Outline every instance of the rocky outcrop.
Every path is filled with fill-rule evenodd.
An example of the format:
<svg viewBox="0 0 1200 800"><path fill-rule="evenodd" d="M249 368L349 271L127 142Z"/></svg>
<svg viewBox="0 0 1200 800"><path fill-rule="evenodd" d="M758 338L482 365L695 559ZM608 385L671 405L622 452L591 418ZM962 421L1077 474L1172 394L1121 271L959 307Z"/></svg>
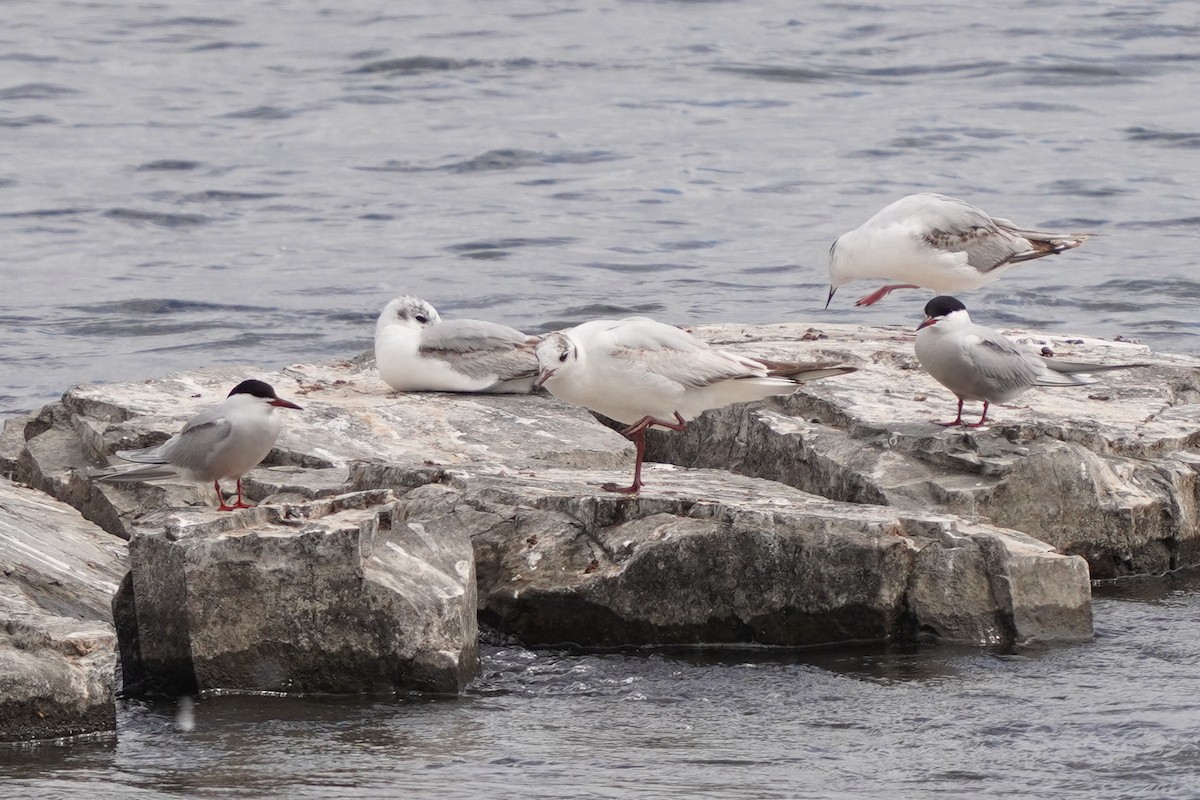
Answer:
<svg viewBox="0 0 1200 800"><path fill-rule="evenodd" d="M531 644L753 643L792 646L867 640L947 640L991 644L1080 639L1091 635L1088 577L1106 577L1200 563L1195 467L1200 456L1200 374L1184 359L1154 355L1134 344L1045 339L1058 356L1078 360L1154 362L1148 371L1106 374L1089 388L1033 391L994 412L995 423L981 430L945 430L931 423L952 411L953 397L916 368L909 332L842 326L722 326L695 330L723 347L773 358L837 359L860 367L854 375L812 383L792 397L710 412L681 433L654 433L651 456L681 466L648 465L642 495L622 498L598 490L599 483L625 478L633 460L630 444L588 414L545 396L395 395L368 365L345 362L291 367L276 374L227 367L138 384L78 387L34 416L7 425L0 441L0 468L74 507L108 532L129 540L131 574L118 595L117 624L127 678L170 690L371 691L391 686L456 690L475 669L475 607L483 620ZM264 378L306 409L288 416L276 449L244 482L259 508L229 515L212 512L211 488L178 483L119 485L94 483L87 475L118 449L153 445L249 375Z"/></svg>
<svg viewBox="0 0 1200 800"><path fill-rule="evenodd" d="M648 458L689 466L718 467L779 482L845 502L890 506L899 511L931 511L1019 530L1064 552L1087 558L1093 579L1152 573L1200 563L1200 517L1197 513L1200 423L1200 371L1191 359L1156 354L1137 344L1010 333L1015 338L1069 360L1109 363L1152 362L1151 368L1098 374L1099 382L1085 387L1033 389L1008 405L992 407L991 424L982 429L942 428L932 422L953 418L955 397L921 370L912 352L912 331L851 326L700 326L695 333L730 350L776 358L801 351L815 357L847 360L861 368L856 374L810 384L794 396L710 412L681 435L654 431L648 439Z"/></svg>
<svg viewBox="0 0 1200 800"><path fill-rule="evenodd" d="M0 478L0 648L0 742L48 739L116 731L114 679L116 640L112 622L111 599L125 570L125 543L97 529L72 508L37 491Z"/></svg>

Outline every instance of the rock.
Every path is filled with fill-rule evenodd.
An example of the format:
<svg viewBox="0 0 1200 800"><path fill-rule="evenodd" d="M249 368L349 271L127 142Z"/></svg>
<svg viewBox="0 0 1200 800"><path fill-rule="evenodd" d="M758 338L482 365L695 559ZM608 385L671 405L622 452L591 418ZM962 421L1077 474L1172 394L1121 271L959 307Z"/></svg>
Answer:
<svg viewBox="0 0 1200 800"><path fill-rule="evenodd" d="M1093 634L1087 565L1017 532L933 515L833 502L765 481L706 470L654 470L652 489L630 499L596 489L610 472L547 469L521 476L462 475L411 490L399 499L407 517L437 536L465 529L474 540L482 618L528 645L745 644L793 646L925 638L987 645L1087 639ZM353 470L357 487L410 482L411 469L366 463Z"/></svg>
<svg viewBox="0 0 1200 800"><path fill-rule="evenodd" d="M213 505L212 486L167 482L117 485L92 482L87 471L104 464L115 450L152 446L166 440L197 411L222 399L231 387L248 375L263 377L282 394L304 406L304 411L286 411L282 435L262 466L247 480L251 499L260 500L277 491L290 497L311 499L335 493L345 481L347 463L358 460L380 460L417 465L492 465L499 469L548 464L577 467L621 467L632 460L632 445L591 424L591 415L546 396L509 396L393 393L374 371L344 360L328 364L292 366L280 374L229 366L134 384L81 385L68 391L61 402L43 408L17 459L17 478L70 503L108 531L128 539L146 509Z"/></svg>
<svg viewBox="0 0 1200 800"><path fill-rule="evenodd" d="M944 432L926 421L935 412L915 396L943 397L914 366L907 334L847 327L816 334L796 325L702 329L723 346L772 357L840 358L863 367L858 374L813 383L794 397L705 415L687 433L657 437L658 453L720 471L650 465L641 497L617 497L598 490L599 483L626 478L634 456L630 444L585 412L545 396L395 395L368 365L345 362L291 367L275 375L231 367L185 374L143 384L77 387L43 411L18 438L17 475L71 502L111 532L130 538L132 576L117 605L126 673L179 690L369 691L393 676L451 690L469 676L474 646L469 607L476 602L483 619L533 645L567 642L599 646L681 643L808 645L867 640L902 641L933 639L990 644L1077 640L1091 636L1088 570L1082 558L1055 552L1055 534L1064 480L1105 472L1123 498L1165 489L1167 481L1143 483L1133 443L1116 445L1137 384L1104 384L1106 418L1088 427L1012 421L1006 408L1001 424L979 433ZM235 514L213 513L208 487L94 485L86 475L114 451L164 440L190 415L248 376L262 377L306 409L288 416L276 449L245 481L248 495L264 507ZM1098 553L1114 547L1120 504L1088 514L1113 524L1098 535L1070 529ZM1154 379L1187 395L1188 377L1164 357ZM407 634L417 618L399 615L403 601L414 604L434 635L421 644ZM473 544L478 598L460 568L468 538ZM1184 424L1161 428L1163 458ZM1059 449L1080 446L1067 476ZM1191 473L1179 470L1170 477L1181 490ZM379 633L400 626L403 643ZM353 599L355 587L370 587L369 597ZM314 597L293 586L319 586Z"/></svg>
<svg viewBox="0 0 1200 800"><path fill-rule="evenodd" d="M155 531L136 531L129 544L132 579L119 596L120 617L131 622L122 655L127 673L143 679L138 693L176 695L219 690L335 694L404 691L460 692L479 667L476 595L471 543L463 533L451 531L431 538L418 523L407 523L390 492L375 490L296 504L272 505L217 517L216 512L172 511Z"/></svg>
<svg viewBox="0 0 1200 800"><path fill-rule="evenodd" d="M648 440L648 458L687 466L718 467L787 484L837 500L943 513L1019 530L1064 552L1085 556L1095 579L1164 571L1200 563L1200 519L1196 511L1200 451L1200 371L1189 359L1152 353L1143 345L1008 333L1037 347L1051 341L1057 358L1112 363L1149 361L1152 368L1096 374L1099 383L1086 387L1033 389L1005 406L993 406L990 425L982 429L943 429L932 422L953 418L955 398L920 369L912 350L913 331L838 325L700 326L694 333L735 352L779 358L794 354L844 360L861 368L856 374L811 383L794 396L709 412L682 434L653 431Z"/></svg>
<svg viewBox="0 0 1200 800"><path fill-rule="evenodd" d="M0 650L0 741L27 741L115 731L116 636L110 607L111 599L125 570L125 544L83 519L77 511L37 491L0 478Z"/></svg>

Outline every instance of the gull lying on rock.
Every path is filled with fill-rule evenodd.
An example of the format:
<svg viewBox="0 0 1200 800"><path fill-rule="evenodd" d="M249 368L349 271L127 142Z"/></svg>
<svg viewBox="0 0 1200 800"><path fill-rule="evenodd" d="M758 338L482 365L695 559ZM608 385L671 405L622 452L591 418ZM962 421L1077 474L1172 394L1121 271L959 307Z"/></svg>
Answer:
<svg viewBox="0 0 1200 800"><path fill-rule="evenodd" d="M389 302L378 318L375 337L376 363L382 379L394 389L403 392L426 391L508 393L527 393L532 389L538 370L534 349L537 339L507 326L480 320L442 320L433 305L415 296L400 296Z"/></svg>
<svg viewBox="0 0 1200 800"><path fill-rule="evenodd" d="M579 405L627 425L621 432L636 444L636 459L632 484L626 488L604 483L603 490L633 494L642 487L641 470L645 452L644 433L651 425L682 432L687 422L706 410L740 402L757 401L773 395L792 394L803 381L853 372L855 368L831 363L781 363L749 358L718 350L681 329L643 317L632 317L620 320L597 320L546 336L535 350L541 371L536 382L558 398Z"/></svg>
<svg viewBox="0 0 1200 800"><path fill-rule="evenodd" d="M859 227L839 237L831 248L829 262L830 286L826 308L838 288L858 278L898 279L906 282L886 285L857 301L856 306L872 305L895 289L925 287L941 295L974 289L993 281L1015 264L1073 249L1095 234L1067 234L1021 229L1008 220L991 217L982 210L963 201L940 194L922 193L901 198L884 208Z"/></svg>
<svg viewBox="0 0 1200 800"><path fill-rule="evenodd" d="M275 413L277 408L301 409L298 405L278 397L270 385L260 380L244 380L233 388L226 399L197 414L188 421L181 431L159 446L135 450L117 451L118 458L147 465L130 469L111 468L98 473L98 479L105 482L125 482L177 478L198 482L212 481L219 500L218 510L225 511L251 507L243 501L241 477L261 462L270 452L281 430L281 418ZM237 497L233 505L227 505L220 487L220 479L237 479Z"/></svg>
<svg viewBox="0 0 1200 800"><path fill-rule="evenodd" d="M919 324L915 345L916 357L928 373L958 397L957 419L939 425L950 426L980 427L985 424L990 403L1002 403L1018 396L1034 386L1074 386L1093 383L1086 373L1150 366L1144 363L1105 365L1070 362L1039 355L1017 344L993 329L973 323L963 303L951 296L937 296L925 305L925 320ZM962 422L963 402L967 400L983 400L983 412L979 422L968 424Z"/></svg>

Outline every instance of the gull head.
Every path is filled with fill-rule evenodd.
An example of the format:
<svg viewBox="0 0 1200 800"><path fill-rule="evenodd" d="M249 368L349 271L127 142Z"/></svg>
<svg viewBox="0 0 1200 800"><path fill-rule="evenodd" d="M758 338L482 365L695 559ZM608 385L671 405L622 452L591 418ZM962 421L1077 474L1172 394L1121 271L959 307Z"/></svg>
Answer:
<svg viewBox="0 0 1200 800"><path fill-rule="evenodd" d="M558 373L570 370L579 360L579 352L577 344L567 333L559 331L546 335L538 345L535 351L539 366L539 374L534 387L541 387L548 381L552 380Z"/></svg>
<svg viewBox="0 0 1200 800"><path fill-rule="evenodd" d="M418 297L407 295L394 298L386 305L378 318L377 327L377 332L385 327L398 326L418 330L428 327L440 321L440 317L437 311L432 305Z"/></svg>
<svg viewBox="0 0 1200 800"><path fill-rule="evenodd" d="M965 306L962 302L952 296L942 295L934 298L927 303L924 309L925 318L917 327L918 332L926 328L940 325L939 332L943 332L966 325L970 324L970 318Z"/></svg>

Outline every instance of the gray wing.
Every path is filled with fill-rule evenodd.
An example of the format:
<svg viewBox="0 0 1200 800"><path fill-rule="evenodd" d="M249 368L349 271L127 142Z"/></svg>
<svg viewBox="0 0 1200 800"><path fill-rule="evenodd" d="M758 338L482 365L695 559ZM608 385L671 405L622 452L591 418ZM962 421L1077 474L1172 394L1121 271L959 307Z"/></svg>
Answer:
<svg viewBox="0 0 1200 800"><path fill-rule="evenodd" d="M982 335L980 341L969 346L965 351L974 372L991 392L976 392L980 396L1016 394L1032 386L1041 384L1043 376L1048 372L1033 353L996 334ZM1066 383L1074 383L1068 379Z"/></svg>
<svg viewBox="0 0 1200 800"><path fill-rule="evenodd" d="M612 352L613 357L657 376L690 388L698 388L733 379L757 377L766 377L767 370L753 361L710 349L681 351L667 347L660 347L655 349L616 348Z"/></svg>
<svg viewBox="0 0 1200 800"><path fill-rule="evenodd" d="M231 424L217 409L209 409L193 417L178 434L157 447L130 451L118 451L116 455L125 460L149 464L166 464L192 470L202 470L213 452L231 435Z"/></svg>
<svg viewBox="0 0 1200 800"><path fill-rule="evenodd" d="M437 357L451 364L454 369L472 378L482 378L493 376L499 381L517 380L534 377L540 372L533 344L523 344L503 350L476 351L466 352L440 351Z"/></svg>
<svg viewBox="0 0 1200 800"><path fill-rule="evenodd" d="M539 371L535 350L537 338L500 324L475 320L452 320L439 323L423 331L419 351L421 355L446 361L456 370L472 378L485 378L494 375L499 382L534 377Z"/></svg>
<svg viewBox="0 0 1200 800"><path fill-rule="evenodd" d="M491 322L475 320L450 320L441 322L422 330L420 349L423 353L464 353L479 351L509 349L526 343L529 338L521 332L510 327Z"/></svg>
<svg viewBox="0 0 1200 800"><path fill-rule="evenodd" d="M954 198L939 196L940 201L927 207L925 216L927 229L922 238L930 247L948 252L965 253L968 264L982 272L987 272L1012 261L1018 256L1030 251L1029 241L999 226L996 221L980 209Z"/></svg>
<svg viewBox="0 0 1200 800"><path fill-rule="evenodd" d="M768 369L759 362L710 348L708 344L679 328L644 317L631 317L621 321L610 329L612 357L631 367L643 370L653 375L690 388L697 388L732 379L768 376Z"/></svg>
<svg viewBox="0 0 1200 800"><path fill-rule="evenodd" d="M1093 234L1067 234L1021 229L1007 219L991 217L980 209L958 199L940 195L928 195L930 199L920 213L928 229L922 238L929 246L943 251L964 253L969 265L985 273L1002 266L1058 253L1078 246Z"/></svg>

